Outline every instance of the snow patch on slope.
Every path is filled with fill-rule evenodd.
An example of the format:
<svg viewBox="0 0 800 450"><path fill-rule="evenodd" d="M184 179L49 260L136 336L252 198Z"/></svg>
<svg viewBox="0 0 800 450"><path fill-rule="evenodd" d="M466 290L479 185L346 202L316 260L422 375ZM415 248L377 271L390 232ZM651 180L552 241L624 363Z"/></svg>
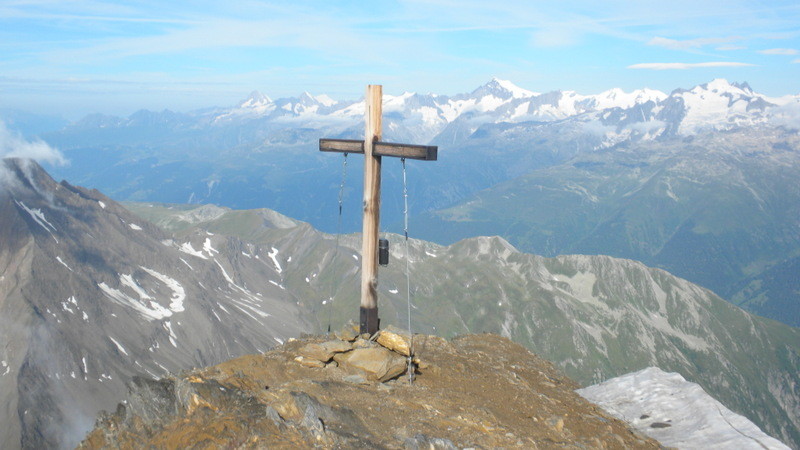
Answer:
<svg viewBox="0 0 800 450"><path fill-rule="evenodd" d="M186 297L185 291L181 284L174 279L146 267L142 267L140 268L152 276L156 278L173 291L170 306L170 310L173 312L183 312L185 309L183 303Z"/></svg>
<svg viewBox="0 0 800 450"><path fill-rule="evenodd" d="M170 317L175 313L185 311L183 303L186 297L184 288L175 280L152 269L141 267L148 274L157 279L172 291L169 308L167 308L158 303L155 298L148 294L144 288L133 278L132 274L125 274L119 275L120 285L128 288L134 292L138 298L129 295L121 290L110 287L104 282L99 283L98 286L108 298L118 304L132 308L144 317L147 321L158 320Z"/></svg>
<svg viewBox="0 0 800 450"><path fill-rule="evenodd" d="M210 238L206 238L204 242L203 249L210 257L213 257L213 253L219 253L219 251L214 248L211 244L211 240Z"/></svg>
<svg viewBox="0 0 800 450"><path fill-rule="evenodd" d="M785 449L789 448L776 439L767 435L748 419L731 411L704 391L699 385L686 381L680 374L663 372L660 368L652 367L613 379L575 391L588 400L597 404L612 415L628 422L635 428L666 446L685 449L727 448L763 450L768 449Z"/></svg>
<svg viewBox="0 0 800 450"><path fill-rule="evenodd" d="M109 338L115 345L121 353L122 353L127 356L128 356L128 353L120 343L112 337L110 336L108 336Z"/></svg>
<svg viewBox="0 0 800 450"><path fill-rule="evenodd" d="M172 311L153 301L146 301L143 299L136 299L126 294L119 290L110 287L104 282L100 282L98 286L108 298L120 305L130 307L136 311L149 321L163 319L172 315Z"/></svg>
<svg viewBox="0 0 800 450"><path fill-rule="evenodd" d="M15 203L27 212L31 216L33 220L48 232L54 239L58 244L58 239L52 234L56 229L46 218L41 210L37 208L30 208L26 206L24 202L19 201L15 200Z"/></svg>
<svg viewBox="0 0 800 450"><path fill-rule="evenodd" d="M198 251L194 249L190 241L182 244L179 248L179 250L187 254L198 257L202 259L208 259L203 253Z"/></svg>
<svg viewBox="0 0 800 450"><path fill-rule="evenodd" d="M65 266L66 268L72 272L73 271L70 267L70 266L65 263L61 258L62 257L58 256L56 258L58 262Z"/></svg>
<svg viewBox="0 0 800 450"><path fill-rule="evenodd" d="M282 273L282 268L280 264L277 259L278 251L279 250L274 247L272 247L270 253L269 251L268 255L272 260L275 266L276 270L279 274Z"/></svg>

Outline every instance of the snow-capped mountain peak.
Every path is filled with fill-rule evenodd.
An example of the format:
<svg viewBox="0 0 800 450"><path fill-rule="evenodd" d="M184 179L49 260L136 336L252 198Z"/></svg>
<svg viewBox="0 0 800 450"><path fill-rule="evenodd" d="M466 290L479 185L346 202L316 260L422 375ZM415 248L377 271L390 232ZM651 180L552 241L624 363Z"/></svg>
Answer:
<svg viewBox="0 0 800 450"><path fill-rule="evenodd" d="M336 104L337 102L330 97L324 94L322 94L314 97L317 102L324 106L329 107L330 107Z"/></svg>
<svg viewBox="0 0 800 450"><path fill-rule="evenodd" d="M315 110L322 105L310 92L304 91L299 97L295 103L294 108L295 112L299 112L309 110L313 108Z"/></svg>
<svg viewBox="0 0 800 450"><path fill-rule="evenodd" d="M596 101L595 106L598 109L603 109L615 107L625 108L629 108L635 105L645 103L649 101L659 102L667 98L667 94L660 91L647 88L636 90L628 93L619 88L613 88L591 97Z"/></svg>
<svg viewBox="0 0 800 450"><path fill-rule="evenodd" d="M244 108L257 109L262 108L270 104L272 104L272 100L267 96L261 93L260 91L254 90L249 95L246 99L242 100L238 105L239 108Z"/></svg>
<svg viewBox="0 0 800 450"><path fill-rule="evenodd" d="M509 81L496 78L493 78L487 83L474 90L470 95L470 97L478 99L483 98L490 95L502 100L507 100L532 97L539 95L540 94L519 87Z"/></svg>
<svg viewBox="0 0 800 450"><path fill-rule="evenodd" d="M395 110L402 109L406 104L408 100L416 94L411 92L406 91L402 94L398 96L388 95L384 95L383 101L383 105L384 109L391 110Z"/></svg>
<svg viewBox="0 0 800 450"><path fill-rule="evenodd" d="M540 94L522 88L507 80L503 80L495 77L487 84L495 86L506 91L510 92L513 98L519 98L532 97Z"/></svg>
<svg viewBox="0 0 800 450"><path fill-rule="evenodd" d="M725 79L721 78L717 78L707 83L699 85L692 89L692 92L710 91L711 93L722 94L727 93L737 95L754 95L754 93L747 83L738 83L734 82L732 83Z"/></svg>
<svg viewBox="0 0 800 450"><path fill-rule="evenodd" d="M765 113L767 108L775 105L767 100L764 96L753 92L747 83L731 83L724 79L718 78L707 83L696 86L690 90L675 90L664 103L670 103L681 102L680 108L684 111L679 130L681 134L692 134L702 128L712 127L717 128L729 128L745 124L762 123L769 119Z"/></svg>
<svg viewBox="0 0 800 450"><path fill-rule="evenodd" d="M547 122L572 118L582 122L600 121L611 130L608 146L632 137L652 139L664 133L691 135L703 129L730 129L740 126L771 123L776 117L789 126L796 126L798 96L771 98L755 92L747 83L738 83L719 78L687 89L676 89L669 94L647 87L627 92L620 88L612 88L598 94L583 95L570 89L538 93L520 87L509 81L496 77L471 92L452 96L407 92L397 95L386 93L383 98L384 112L391 115L387 120L386 139L410 139L420 142L429 142L452 125L459 135L468 136L484 123ZM305 91L297 97L272 100L257 90L235 107L214 112L213 123L225 123L236 119L273 118L281 121L304 122L310 127L324 126L330 134L351 133L354 126L363 119L363 101L336 101L326 95L314 95Z"/></svg>
<svg viewBox="0 0 800 450"><path fill-rule="evenodd" d="M213 119L213 123L226 123L237 118L251 118L266 115L275 110L276 105L270 98L259 91L254 90L245 99L241 101L233 108L229 108L218 114Z"/></svg>

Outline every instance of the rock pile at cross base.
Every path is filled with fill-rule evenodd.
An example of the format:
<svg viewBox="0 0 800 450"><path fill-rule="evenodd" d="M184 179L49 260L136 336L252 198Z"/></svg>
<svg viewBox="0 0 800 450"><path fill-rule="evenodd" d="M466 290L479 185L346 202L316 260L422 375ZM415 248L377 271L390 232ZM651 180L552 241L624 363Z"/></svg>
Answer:
<svg viewBox="0 0 800 450"><path fill-rule="evenodd" d="M209 368L201 369L157 381L137 377L132 381L128 399L112 414L103 414L79 448L264 448L461 448L659 448L659 444L635 432L574 392L578 385L521 346L496 335L463 335L450 341L434 336L415 335L413 344L415 377L410 385L406 370L408 334L391 328L370 341L347 328L333 337L310 337L291 341L262 355L248 355Z"/></svg>

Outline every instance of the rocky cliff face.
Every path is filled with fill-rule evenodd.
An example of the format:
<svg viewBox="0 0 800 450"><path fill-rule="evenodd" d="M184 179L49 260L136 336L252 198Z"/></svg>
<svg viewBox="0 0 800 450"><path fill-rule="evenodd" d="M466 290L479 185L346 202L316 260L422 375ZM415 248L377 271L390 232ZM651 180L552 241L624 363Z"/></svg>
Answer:
<svg viewBox="0 0 800 450"><path fill-rule="evenodd" d="M493 448L660 448L655 442L634 432L573 392L577 386L548 363L508 340L495 335L467 335L448 341L438 337L418 335L414 338L416 375L412 385L405 376L380 381L347 362L349 353L370 349L391 353L386 359L405 358L377 343L359 339L354 342L314 338L292 341L264 354L246 356L215 366L156 381L137 378L131 384L128 398L114 413L103 416L79 448L85 449L139 447L281 447L454 449L470 447ZM341 358L322 355L319 350L325 347L336 347Z"/></svg>
<svg viewBox="0 0 800 450"><path fill-rule="evenodd" d="M163 230L139 218L98 192L54 181L34 161L3 159L0 168L0 386L0 448L54 448L74 446L91 426L98 409L112 407L125 392L125 382L138 373L155 377L190 367L207 365L268 348L309 328L296 304L282 288L268 281L281 279L269 256L270 248L246 247L236 239L206 234L193 247L178 248ZM230 278L232 260L219 255L215 248L222 242L264 262Z"/></svg>

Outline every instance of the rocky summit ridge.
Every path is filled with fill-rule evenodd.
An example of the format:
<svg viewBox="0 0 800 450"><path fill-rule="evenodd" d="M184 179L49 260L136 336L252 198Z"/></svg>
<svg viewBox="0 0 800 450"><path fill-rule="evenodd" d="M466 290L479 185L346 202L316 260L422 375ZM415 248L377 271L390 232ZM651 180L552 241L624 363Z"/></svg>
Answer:
<svg viewBox="0 0 800 450"><path fill-rule="evenodd" d="M658 448L659 444L637 433L574 393L577 384L563 375L552 365L507 339L489 334L460 336L449 341L436 336L414 335L413 384L405 377L411 336L401 330L387 329L370 339L369 335L357 336L352 326L334 336L314 336L291 341L263 354L244 356L219 365L157 380L133 378L127 400L119 405L115 413L103 415L79 448L257 448L496 448Z"/></svg>

